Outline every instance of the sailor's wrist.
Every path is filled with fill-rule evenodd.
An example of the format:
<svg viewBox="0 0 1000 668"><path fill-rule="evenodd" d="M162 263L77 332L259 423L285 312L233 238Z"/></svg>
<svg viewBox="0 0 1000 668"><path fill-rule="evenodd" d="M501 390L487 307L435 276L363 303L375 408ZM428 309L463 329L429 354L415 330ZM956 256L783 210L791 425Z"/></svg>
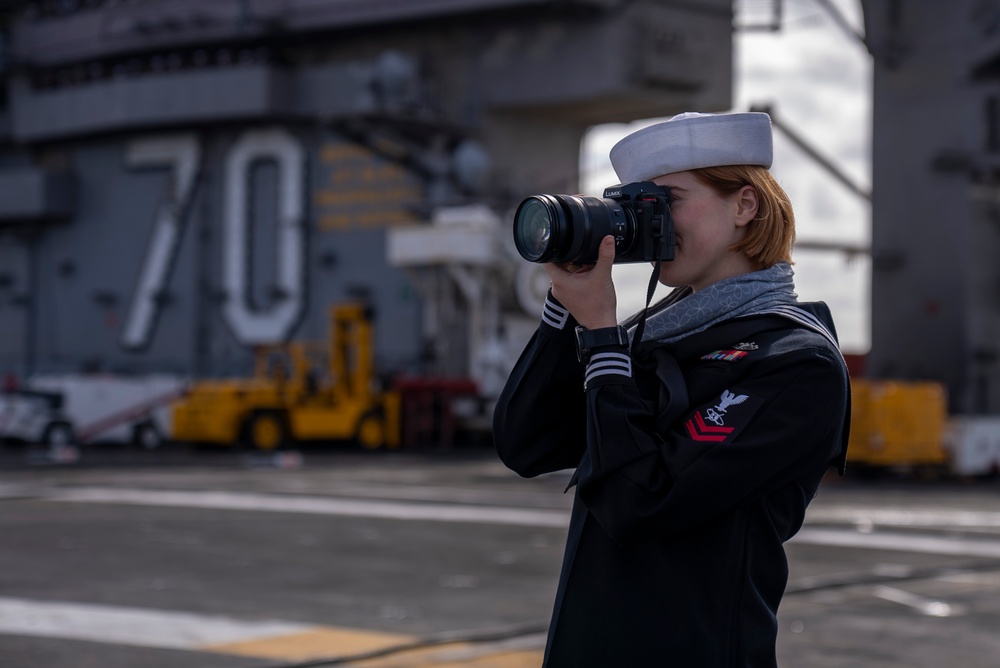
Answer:
<svg viewBox="0 0 1000 668"><path fill-rule="evenodd" d="M623 353L627 356L629 345L627 331L621 325L615 325L611 327L588 329L582 326L575 326L578 359L588 365L593 355L599 352L614 352Z"/></svg>

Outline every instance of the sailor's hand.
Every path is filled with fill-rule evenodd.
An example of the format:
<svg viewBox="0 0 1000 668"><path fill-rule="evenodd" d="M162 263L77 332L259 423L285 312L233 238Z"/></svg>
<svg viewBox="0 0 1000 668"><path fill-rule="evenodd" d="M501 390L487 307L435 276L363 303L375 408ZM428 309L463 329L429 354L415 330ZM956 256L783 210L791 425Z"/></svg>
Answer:
<svg viewBox="0 0 1000 668"><path fill-rule="evenodd" d="M615 244L613 236L608 235L602 239L596 264L588 265L581 265L570 263L544 265L552 283L552 295L572 314L579 324L588 329L617 326L617 301L611 271L615 255Z"/></svg>

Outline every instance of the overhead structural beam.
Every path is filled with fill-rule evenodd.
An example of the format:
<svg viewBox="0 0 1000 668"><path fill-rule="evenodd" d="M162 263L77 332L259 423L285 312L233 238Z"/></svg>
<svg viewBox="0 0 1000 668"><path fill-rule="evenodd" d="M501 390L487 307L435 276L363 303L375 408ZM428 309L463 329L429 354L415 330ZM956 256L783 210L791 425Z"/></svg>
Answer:
<svg viewBox="0 0 1000 668"><path fill-rule="evenodd" d="M771 15L768 21L759 23L751 23L733 24L736 31L743 32L776 32L781 31L783 11L783 0L771 0ZM748 2L738 3L745 7Z"/></svg>
<svg viewBox="0 0 1000 668"><path fill-rule="evenodd" d="M777 128L797 146L847 188L870 203L872 199L871 192L856 183L831 161L821 154L796 132L776 117L770 105L752 105L751 111L768 113L771 117L772 123Z"/></svg>
<svg viewBox="0 0 1000 668"><path fill-rule="evenodd" d="M870 256L872 253L870 246L855 244L844 242L811 240L802 240L796 239L794 246L796 250L809 250L825 252L841 252L847 255L848 259L852 260L858 257L865 256Z"/></svg>
<svg viewBox="0 0 1000 668"><path fill-rule="evenodd" d="M846 19L840 10L834 4L831 0L815 0L830 16L834 21L843 31L863 45L871 55L872 50L867 40L866 36L855 29Z"/></svg>

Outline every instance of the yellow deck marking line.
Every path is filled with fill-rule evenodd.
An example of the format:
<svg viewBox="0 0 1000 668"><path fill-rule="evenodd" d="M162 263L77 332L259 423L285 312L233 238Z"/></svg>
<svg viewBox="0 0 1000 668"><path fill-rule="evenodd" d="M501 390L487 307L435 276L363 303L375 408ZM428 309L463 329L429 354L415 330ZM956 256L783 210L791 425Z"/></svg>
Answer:
<svg viewBox="0 0 1000 668"><path fill-rule="evenodd" d="M379 650L400 647L419 641L418 637L384 633L332 628L323 628L312 632L201 648L205 651L256 658L268 658L273 660L302 661L326 658L348 658ZM476 643L458 642L422 648L404 649L386 656L354 661L346 665L362 668L456 668L538 668L543 658L544 637L534 639L535 648L510 650L505 643Z"/></svg>
<svg viewBox="0 0 1000 668"><path fill-rule="evenodd" d="M321 627L314 630L281 636L268 637L232 643L204 646L199 649L206 651L235 655L283 660L301 661L320 658L353 656L410 643L416 640L415 636L377 632L354 629L327 627Z"/></svg>
<svg viewBox="0 0 1000 668"><path fill-rule="evenodd" d="M515 648L508 642L478 644L460 643L438 648L431 648L404 653L376 660L357 662L349 664L358 668L397 668L404 666L412 668L538 668L543 662L545 636L540 636L533 641L534 647ZM513 645L525 645L524 641Z"/></svg>
<svg viewBox="0 0 1000 668"><path fill-rule="evenodd" d="M454 652L431 651L411 652L383 658L349 663L345 665L355 668L526 668L538 668L542 663L545 654L542 649L536 650L504 651L497 652L488 650L475 657Z"/></svg>

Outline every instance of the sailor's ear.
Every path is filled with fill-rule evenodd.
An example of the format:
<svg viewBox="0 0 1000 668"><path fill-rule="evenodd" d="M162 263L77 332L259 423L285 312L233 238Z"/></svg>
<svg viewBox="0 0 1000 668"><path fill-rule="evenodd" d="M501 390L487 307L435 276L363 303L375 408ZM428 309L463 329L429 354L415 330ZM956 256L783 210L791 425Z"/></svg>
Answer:
<svg viewBox="0 0 1000 668"><path fill-rule="evenodd" d="M758 194L755 188L749 184L741 188L735 195L735 222L738 228L746 225L756 217L759 206Z"/></svg>

